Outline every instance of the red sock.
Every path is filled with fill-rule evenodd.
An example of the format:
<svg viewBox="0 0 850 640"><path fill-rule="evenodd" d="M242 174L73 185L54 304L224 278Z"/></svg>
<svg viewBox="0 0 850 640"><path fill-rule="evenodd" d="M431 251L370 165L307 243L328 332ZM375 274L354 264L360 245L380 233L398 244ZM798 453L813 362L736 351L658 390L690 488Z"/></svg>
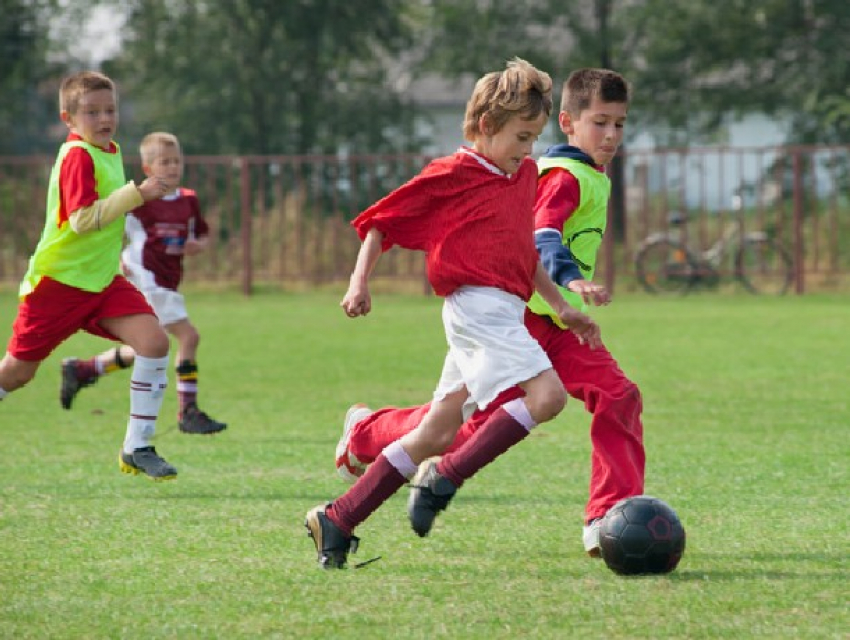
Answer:
<svg viewBox="0 0 850 640"><path fill-rule="evenodd" d="M408 481L388 460L384 454L380 454L366 471L348 491L333 502L332 506L327 509L325 515L347 535L351 535L355 527L364 521L382 504Z"/></svg>
<svg viewBox="0 0 850 640"><path fill-rule="evenodd" d="M448 479L458 487L489 463L529 435L529 431L502 408L500 407L474 435L457 450L442 457L437 466L438 473Z"/></svg>
<svg viewBox="0 0 850 640"><path fill-rule="evenodd" d="M80 360L77 362L75 374L78 381L83 382L90 382L98 378L100 374L98 373L96 357L86 360Z"/></svg>

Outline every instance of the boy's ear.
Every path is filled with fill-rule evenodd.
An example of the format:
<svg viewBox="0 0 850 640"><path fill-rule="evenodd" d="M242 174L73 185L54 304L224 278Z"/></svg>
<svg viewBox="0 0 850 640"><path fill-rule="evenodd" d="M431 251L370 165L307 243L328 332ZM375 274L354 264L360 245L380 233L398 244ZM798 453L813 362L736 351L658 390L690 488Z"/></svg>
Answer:
<svg viewBox="0 0 850 640"><path fill-rule="evenodd" d="M485 136L489 136L491 128L490 124L489 119L486 114L480 116L478 123L478 130L481 135Z"/></svg>
<svg viewBox="0 0 850 640"><path fill-rule="evenodd" d="M146 177L151 177L153 174L152 168L148 165L144 164L142 164L142 168L143 172Z"/></svg>
<svg viewBox="0 0 850 640"><path fill-rule="evenodd" d="M73 121L72 116L67 110L61 110L60 113L60 118L70 130L73 126Z"/></svg>
<svg viewBox="0 0 850 640"><path fill-rule="evenodd" d="M574 134L574 128L573 121L571 116L568 112L564 111L560 111L558 115L558 120L561 131L566 135L570 135Z"/></svg>

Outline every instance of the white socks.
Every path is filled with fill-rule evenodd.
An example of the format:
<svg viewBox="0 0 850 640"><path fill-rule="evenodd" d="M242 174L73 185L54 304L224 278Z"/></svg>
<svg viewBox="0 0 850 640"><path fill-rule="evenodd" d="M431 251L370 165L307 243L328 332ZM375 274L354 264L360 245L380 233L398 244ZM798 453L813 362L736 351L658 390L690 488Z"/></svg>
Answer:
<svg viewBox="0 0 850 640"><path fill-rule="evenodd" d="M170 357L150 358L136 355L131 377L130 404L130 415L123 447L125 453L130 453L139 448L150 446L150 441L155 432L155 425L164 396L164 391L167 385L167 368Z"/></svg>
<svg viewBox="0 0 850 640"><path fill-rule="evenodd" d="M404 477L410 479L416 473L418 466L412 460L409 455L399 442L395 441L385 447L382 452L393 467Z"/></svg>
<svg viewBox="0 0 850 640"><path fill-rule="evenodd" d="M517 398L504 404L503 409L529 432L538 425L532 417L523 399Z"/></svg>

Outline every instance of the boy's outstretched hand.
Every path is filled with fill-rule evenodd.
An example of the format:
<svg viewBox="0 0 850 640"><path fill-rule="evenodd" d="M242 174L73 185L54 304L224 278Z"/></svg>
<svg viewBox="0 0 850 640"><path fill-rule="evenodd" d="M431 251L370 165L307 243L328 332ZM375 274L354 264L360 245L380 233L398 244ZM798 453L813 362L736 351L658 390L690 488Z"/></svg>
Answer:
<svg viewBox="0 0 850 640"><path fill-rule="evenodd" d="M559 317L565 326L576 335L581 343L588 345L592 350L602 345L600 327L590 316L570 307L568 307L559 313Z"/></svg>
<svg viewBox="0 0 850 640"><path fill-rule="evenodd" d="M586 280L572 280L567 285L568 290L581 296L585 304L590 305L603 306L609 304L611 300L611 296L605 287Z"/></svg>

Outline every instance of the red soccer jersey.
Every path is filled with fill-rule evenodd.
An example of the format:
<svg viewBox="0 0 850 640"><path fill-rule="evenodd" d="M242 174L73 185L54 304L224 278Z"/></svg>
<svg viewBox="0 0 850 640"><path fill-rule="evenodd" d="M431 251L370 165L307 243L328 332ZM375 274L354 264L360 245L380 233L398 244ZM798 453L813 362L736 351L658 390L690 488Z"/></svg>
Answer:
<svg viewBox="0 0 850 640"><path fill-rule="evenodd" d="M384 234L383 251L394 245L427 252L428 279L437 295L447 296L463 285L494 287L512 293L527 301L533 292L533 280L538 257L534 242L533 206L536 192L537 173L535 161L527 157L516 174L508 176L482 156L467 148L461 148L455 154L432 161L420 174L367 209L352 222L362 240L373 226Z"/></svg>
<svg viewBox="0 0 850 640"><path fill-rule="evenodd" d="M183 276L183 265L184 245L192 230L196 238L208 235L208 225L201 215L199 203L196 194L193 190L180 187L177 197L152 200L145 203L129 213L140 222L135 227L128 223L127 234L130 241L129 251L132 264L141 266L153 276L157 285L168 289L177 290ZM144 238L135 236L144 231Z"/></svg>

